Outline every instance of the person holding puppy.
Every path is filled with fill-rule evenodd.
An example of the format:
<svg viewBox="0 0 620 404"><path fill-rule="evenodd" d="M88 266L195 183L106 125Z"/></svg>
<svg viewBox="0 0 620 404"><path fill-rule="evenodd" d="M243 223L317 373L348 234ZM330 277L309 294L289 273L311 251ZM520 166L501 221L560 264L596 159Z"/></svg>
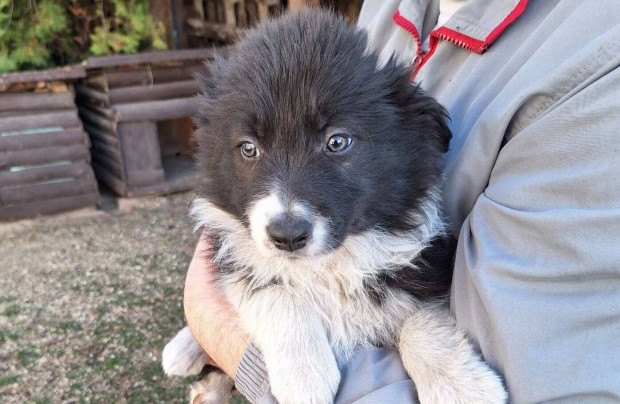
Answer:
<svg viewBox="0 0 620 404"><path fill-rule="evenodd" d="M392 55L414 66L414 80L448 109L453 137L445 162L444 209L457 241L450 305L458 325L479 345L485 360L503 376L512 402L572 401L579 402L614 402L620 400L620 263L620 77L620 9L612 0L549 1L508 0L489 2L478 0L366 0L357 24L367 31L371 45L381 51L384 62ZM203 253L208 247L208 237L201 238L187 276L184 301L186 317L193 334L219 367L236 380L237 388L253 402L272 402L267 375L259 353L236 320L236 314L213 286L213 267ZM415 388L403 368L398 354L384 348L358 351L342 373L342 381L335 402L416 402Z"/></svg>

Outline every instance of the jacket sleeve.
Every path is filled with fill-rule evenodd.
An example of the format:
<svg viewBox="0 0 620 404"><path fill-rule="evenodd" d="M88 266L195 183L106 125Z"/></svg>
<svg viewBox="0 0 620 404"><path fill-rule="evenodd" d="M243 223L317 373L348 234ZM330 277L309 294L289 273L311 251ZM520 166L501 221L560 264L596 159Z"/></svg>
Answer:
<svg viewBox="0 0 620 404"><path fill-rule="evenodd" d="M341 370L342 378L335 401L336 404L344 404L353 403L360 404L383 403L392 403L413 404L418 402L413 383L408 377L403 367L398 352L382 348L374 348L367 350L358 350L345 368ZM239 366L235 380L236 387L247 399L256 404L273 404L278 403L270 393L267 372L260 351L252 344L245 353Z"/></svg>
<svg viewBox="0 0 620 404"><path fill-rule="evenodd" d="M452 306L459 326L469 332L480 345L485 359L500 370L506 379L513 402L617 402L620 398L620 317L620 77L618 50L604 48L599 58L592 58L586 67L595 73L582 85L564 88L564 94L551 104L543 104L549 97L540 96L541 106L505 143L498 155L485 190L478 198L460 231L452 290ZM576 74L565 81L583 79Z"/></svg>

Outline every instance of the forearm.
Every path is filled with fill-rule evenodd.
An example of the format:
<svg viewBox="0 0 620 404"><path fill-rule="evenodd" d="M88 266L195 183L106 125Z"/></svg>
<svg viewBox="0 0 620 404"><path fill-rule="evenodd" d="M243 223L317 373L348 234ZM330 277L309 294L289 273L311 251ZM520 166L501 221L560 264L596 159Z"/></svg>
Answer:
<svg viewBox="0 0 620 404"><path fill-rule="evenodd" d="M239 363L250 342L250 338L236 319L238 315L215 287L211 268L213 264L209 258L207 241L203 235L197 246L187 275L184 296L184 305L187 322L195 338L216 364L220 368L231 377L235 377Z"/></svg>

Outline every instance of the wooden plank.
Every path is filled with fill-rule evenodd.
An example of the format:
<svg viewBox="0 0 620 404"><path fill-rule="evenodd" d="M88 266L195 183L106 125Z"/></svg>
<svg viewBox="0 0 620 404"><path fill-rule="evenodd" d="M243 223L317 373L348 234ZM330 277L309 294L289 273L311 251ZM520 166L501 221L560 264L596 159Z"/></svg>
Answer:
<svg viewBox="0 0 620 404"><path fill-rule="evenodd" d="M62 110L57 112L32 114L16 117L8 117L0 118L0 130L6 132L44 128L56 127L73 128L81 128L81 122L78 117L77 110Z"/></svg>
<svg viewBox="0 0 620 404"><path fill-rule="evenodd" d="M94 178L92 178L70 180L66 181L41 184L27 185L16 187L0 189L0 201L5 205L12 205L21 203L34 202L42 200L90 193L97 190Z"/></svg>
<svg viewBox="0 0 620 404"><path fill-rule="evenodd" d="M303 7L308 6L315 6L315 7L320 5L320 0L289 0L288 3L288 9L292 11L297 10Z"/></svg>
<svg viewBox="0 0 620 404"><path fill-rule="evenodd" d="M36 71L28 71L9 73L0 74L0 85L7 85L17 83L47 81L60 81L80 79L86 77L86 69L84 65L80 64L81 65L72 65L59 68Z"/></svg>
<svg viewBox="0 0 620 404"><path fill-rule="evenodd" d="M0 120L4 118L18 117L22 117L27 115L31 115L34 111L2 111L4 112L0 112Z"/></svg>
<svg viewBox="0 0 620 404"><path fill-rule="evenodd" d="M64 146L74 144L87 144L87 137L81 129L67 129L69 130L52 132L5 136L0 136L0 152L16 151L26 149L32 149L56 146Z"/></svg>
<svg viewBox="0 0 620 404"><path fill-rule="evenodd" d="M198 19L188 19L187 22L189 26L188 31L189 34L218 40L229 43L233 42L241 36L246 30L242 28L227 23L211 22L205 21Z"/></svg>
<svg viewBox="0 0 620 404"><path fill-rule="evenodd" d="M123 159L123 165L125 170L126 178L129 177L131 172L150 170L154 169L157 170L162 170L162 158L159 143L156 123L147 121L122 123L118 127L118 134L121 144Z"/></svg>
<svg viewBox="0 0 620 404"><path fill-rule="evenodd" d="M85 145L72 145L70 146L64 146L35 149L30 149L14 152L0 152L0 169L17 166L22 166L46 164L62 161L90 161L90 152Z"/></svg>
<svg viewBox="0 0 620 404"><path fill-rule="evenodd" d="M217 10L215 9L219 6L216 2L212 1L207 1L206 4L206 9L204 10L206 15L204 16L206 20L211 21L218 21Z"/></svg>
<svg viewBox="0 0 620 404"><path fill-rule="evenodd" d="M50 110L75 108L74 99L72 92L56 93L0 93L0 112L30 111L35 110Z"/></svg>
<svg viewBox="0 0 620 404"><path fill-rule="evenodd" d="M139 69L128 71L124 71L106 72L105 75L109 88L120 87L132 85L149 85L169 82L190 80L198 72L205 72L206 68L200 64L182 66L165 68L149 69L143 66Z"/></svg>
<svg viewBox="0 0 620 404"><path fill-rule="evenodd" d="M163 51L147 52L135 54L95 57L87 59L86 63L87 69L114 67L150 63L156 63L193 60L199 60L211 58L214 51L210 48L201 48L199 49L191 49L171 51Z"/></svg>
<svg viewBox="0 0 620 404"><path fill-rule="evenodd" d="M123 104L117 104L115 108L118 114L119 122L152 121L156 121L172 119L183 117L193 117L199 110L199 104L195 98L180 98L167 100L143 102Z"/></svg>
<svg viewBox="0 0 620 404"><path fill-rule="evenodd" d="M196 177L191 176L173 181L165 181L155 185L140 187L131 187L126 189L124 195L131 197L134 197L148 195L159 195L189 190L193 188L197 182Z"/></svg>
<svg viewBox="0 0 620 404"><path fill-rule="evenodd" d="M93 178L93 172L91 166L84 162L76 162L67 164L30 168L15 172L4 171L0 171L0 188L7 188L19 185L23 185L44 182L54 179L65 178Z"/></svg>
<svg viewBox="0 0 620 404"><path fill-rule="evenodd" d="M144 85L116 88L110 90L109 99L113 104L141 101L158 100L193 96L199 93L200 87L197 81L193 80L187 80L183 81L151 85Z"/></svg>
<svg viewBox="0 0 620 404"><path fill-rule="evenodd" d="M107 84L109 89L115 87L131 85L150 85L154 83L155 79L152 74L152 70L149 70L144 67L138 69L127 71L116 71L106 72L103 76ZM166 70L167 74L177 74L177 69L181 68L174 68L160 69L162 70Z"/></svg>
<svg viewBox="0 0 620 404"><path fill-rule="evenodd" d="M90 206L94 207L100 202L99 193L96 191L83 194L63 197L33 202L10 206L4 206L0 205L0 221L16 220L39 215L56 213L73 210Z"/></svg>
<svg viewBox="0 0 620 404"><path fill-rule="evenodd" d="M150 0L148 2L148 12L153 21L157 24L163 24L165 27L165 40L170 49L178 49L178 46L175 44L177 33L175 32L176 28L172 19L176 11L172 10L178 6L172 1Z"/></svg>
<svg viewBox="0 0 620 404"><path fill-rule="evenodd" d="M150 169L152 170L132 171L129 172L127 178L127 185L130 187L135 187L148 186L161 183L165 181L165 178L163 169Z"/></svg>

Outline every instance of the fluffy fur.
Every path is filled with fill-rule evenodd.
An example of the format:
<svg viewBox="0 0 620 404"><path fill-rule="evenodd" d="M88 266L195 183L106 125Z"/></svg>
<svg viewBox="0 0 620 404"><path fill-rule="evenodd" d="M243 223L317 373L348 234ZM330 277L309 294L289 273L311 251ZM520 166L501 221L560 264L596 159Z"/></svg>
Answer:
<svg viewBox="0 0 620 404"><path fill-rule="evenodd" d="M462 333L456 329L446 307L446 294L451 281L450 265L429 265L435 246L442 244L445 229L439 210L440 165L450 139L444 108L409 82L411 70L392 61L379 67L377 54L369 50L365 35L326 11L306 10L265 23L245 36L229 54L218 56L210 66L210 75L203 77L202 109L197 121L198 161L204 177L191 213L199 227L207 226L212 236L218 283L230 302L237 308L244 325L264 355L273 394L281 403L331 403L340 381L338 365L346 363L355 348L382 345L398 348L424 402L502 402L506 397L501 381L478 357ZM183 331L165 348L163 365L168 374L186 374L198 368L201 357L188 331Z"/></svg>

